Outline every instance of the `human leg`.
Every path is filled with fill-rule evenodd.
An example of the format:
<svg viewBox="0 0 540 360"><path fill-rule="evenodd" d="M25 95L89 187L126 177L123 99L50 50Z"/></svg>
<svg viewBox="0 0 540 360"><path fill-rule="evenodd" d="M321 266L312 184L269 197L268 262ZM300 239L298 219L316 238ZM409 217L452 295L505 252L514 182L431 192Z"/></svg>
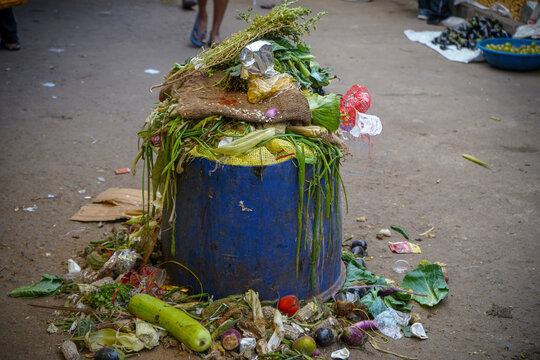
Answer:
<svg viewBox="0 0 540 360"><path fill-rule="evenodd" d="M427 19L429 15L429 6L430 8L429 0L418 0L418 19L424 20L428 20Z"/></svg>
<svg viewBox="0 0 540 360"><path fill-rule="evenodd" d="M221 40L219 33L221 24L228 4L228 0L214 0L214 8L212 28L210 34L209 41L210 45L215 44L220 44Z"/></svg>
<svg viewBox="0 0 540 360"><path fill-rule="evenodd" d="M190 38L191 42L196 46L199 47L203 46L207 31L206 32L207 22L207 15L206 8L207 0L198 0L198 11L193 29Z"/></svg>
<svg viewBox="0 0 540 360"><path fill-rule="evenodd" d="M18 50L20 47L18 40L17 27L16 19L11 7L6 9L0 10L0 32L1 42L2 46L9 50Z"/></svg>

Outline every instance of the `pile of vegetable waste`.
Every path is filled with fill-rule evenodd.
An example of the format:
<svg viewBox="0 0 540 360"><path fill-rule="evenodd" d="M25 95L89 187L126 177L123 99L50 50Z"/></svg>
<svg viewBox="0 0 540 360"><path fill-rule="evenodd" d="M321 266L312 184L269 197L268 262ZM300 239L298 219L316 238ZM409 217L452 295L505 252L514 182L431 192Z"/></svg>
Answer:
<svg viewBox="0 0 540 360"><path fill-rule="evenodd" d="M344 96L326 92L324 88L333 79L332 70L316 63L309 46L302 41L323 14L308 18L311 11L301 7L290 8L291 2L285 2L264 16L244 14L248 27L230 37L214 48L204 51L172 69L161 86L160 99L139 133L140 151L134 162L143 164L144 215L131 219L104 239L93 241L80 255L85 261L81 266L69 258L68 272L61 277L45 274L42 280L32 285L14 290L11 297L59 296L63 302L62 306L34 305L68 313L49 325L48 332L65 331L71 337L61 346L66 358L84 347L98 359L122 358L160 345L176 347L181 354L193 353L209 358L232 357L250 359L256 354L261 358L313 358L321 355L316 348L332 345L339 339L350 339L351 346L361 346L367 335L357 335L356 327L369 331L375 328L373 304L387 283L377 278L376 285L360 285L368 271L348 271L347 280L350 286L367 286L372 302L368 305L358 305L364 311L352 322L333 301L299 300L292 294L281 301L261 302L254 290L217 300L204 291L204 284L200 283L200 291L176 284L167 285L159 238L163 209L174 210L177 178L195 157L204 157L219 163L239 166L268 165L294 159L299 175L298 222L297 255L300 248L302 234L312 233L314 242L321 238L320 218L329 216L337 197L337 187L329 185L342 183L339 169L348 147L343 139L344 132L359 140L381 133L381 125L378 117L365 114L371 104L371 98L366 88L355 84ZM308 194L308 202L318 208L312 231L301 231L306 221L308 204L304 204L304 194ZM204 113L209 108L192 106L204 98L204 94L219 94L219 98L203 100L220 103L216 114ZM385 303L388 307L399 306L405 310L409 308L403 299ZM305 181L306 163L313 166L313 180ZM313 243L312 259L316 260L320 247ZM175 262L198 279L197 274L182 264ZM168 220L174 226L174 211ZM369 321L345 331L360 321ZM430 289L420 289L419 296Z"/></svg>
<svg viewBox="0 0 540 360"><path fill-rule="evenodd" d="M334 77L331 68L322 66L316 62L309 46L303 42L302 36L309 33L324 13L309 18L311 11L301 7L289 7L293 2L285 2L265 16L246 14L240 16L249 23L247 28L231 36L215 47L201 52L195 57L173 67L160 85L160 103L156 105L139 133L140 150L133 167L141 160L144 169L143 184L148 191L147 212L152 213L152 199L161 194L165 209L172 210L169 222L174 228L176 223L175 202L177 190L177 176L184 172L193 158L202 157L222 164L240 166L262 166L293 160L298 168L299 179L298 216L298 244L303 233L313 234L313 241L322 238L322 225L310 231L302 231L308 215L304 194L308 194L307 202L317 208L314 223L319 225L322 217L329 218L337 197L337 190L329 184L342 184L340 173L341 163L348 150L344 137L344 132L359 140L367 136L367 127L378 129L371 137L381 132L380 120L376 117L364 114L372 103L367 88L354 85L347 97L325 92L325 88ZM314 178L309 182L305 178L307 164L314 166ZM313 259L317 259L319 246L315 245ZM176 250L172 247L170 252L174 255Z"/></svg>
<svg viewBox="0 0 540 360"><path fill-rule="evenodd" d="M173 349L180 355L194 354L207 359L251 359L255 356L265 359L328 359L330 355L348 354L350 349L364 350L368 344L378 351L389 352L379 345L404 337L428 338L419 313L413 312L413 301L424 307L431 308L443 301L449 291L442 268L439 264L422 261L417 268L409 272L400 283L368 271L362 258L367 254L367 244L361 240L351 243L351 251L344 251L342 256L346 269L346 280L342 288L328 299L319 302L316 298L302 300L291 294L272 301L260 301L257 292L252 290L218 299L204 292L198 293L185 287L166 284L166 273L161 267L160 248L156 246L145 266L139 261L145 254L125 252L139 235L139 230L154 220L146 216L132 219L103 239L92 241L79 255L85 262L80 266L72 260L68 261L68 272L62 276L44 275L41 282L13 290L9 295L16 297L30 298L54 295L62 306L31 304L35 306L55 310L53 318L47 329L49 333L64 332L67 338L61 347L65 357L82 352L97 359L121 359L160 346Z"/></svg>

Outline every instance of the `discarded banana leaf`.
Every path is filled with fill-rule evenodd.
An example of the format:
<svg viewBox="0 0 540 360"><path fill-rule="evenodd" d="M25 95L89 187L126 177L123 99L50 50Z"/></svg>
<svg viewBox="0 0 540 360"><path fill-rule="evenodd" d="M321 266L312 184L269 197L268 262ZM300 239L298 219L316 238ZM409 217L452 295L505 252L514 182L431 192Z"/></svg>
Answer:
<svg viewBox="0 0 540 360"><path fill-rule="evenodd" d="M470 155L466 154L462 154L462 157L470 161L482 166L487 167L485 168L490 168L490 166L486 163Z"/></svg>

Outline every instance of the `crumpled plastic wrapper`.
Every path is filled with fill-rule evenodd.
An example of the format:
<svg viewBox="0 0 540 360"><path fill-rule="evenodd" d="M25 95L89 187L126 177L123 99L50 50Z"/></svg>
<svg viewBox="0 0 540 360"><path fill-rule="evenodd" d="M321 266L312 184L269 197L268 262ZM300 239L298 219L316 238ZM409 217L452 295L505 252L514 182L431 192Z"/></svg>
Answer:
<svg viewBox="0 0 540 360"><path fill-rule="evenodd" d="M402 312L397 311L391 308L389 308L375 317L375 321L379 324L378 329L381 333L396 340L403 337L400 326L404 326L408 324L410 319L410 314L406 314Z"/></svg>
<svg viewBox="0 0 540 360"><path fill-rule="evenodd" d="M286 90L295 88L298 85L296 85L292 76L285 73L276 73L269 77L253 77L249 79L248 84L247 98L250 103L255 104L275 94Z"/></svg>
<svg viewBox="0 0 540 360"><path fill-rule="evenodd" d="M248 80L248 88L247 95L249 103L256 104L276 93L295 87L294 80L289 74L281 73L274 70L274 58L271 44L263 40L259 40L248 45L241 51L240 57L242 68L240 77Z"/></svg>
<svg viewBox="0 0 540 360"><path fill-rule="evenodd" d="M249 337L245 337L240 340L239 351L241 353L250 349L254 349L255 348L257 343L257 339Z"/></svg>
<svg viewBox="0 0 540 360"><path fill-rule="evenodd" d="M261 76L268 77L273 75L277 72L273 69L274 63L274 58L271 44L268 41L260 40L247 45L240 53L240 59L242 66L241 77L244 79L248 79L254 76Z"/></svg>
<svg viewBox="0 0 540 360"><path fill-rule="evenodd" d="M100 270L90 275L90 280L99 279L107 275L112 272L113 276L115 278L121 274L124 274L134 269L138 263L142 260L141 256L134 250L130 249L120 249L113 254L105 263Z"/></svg>

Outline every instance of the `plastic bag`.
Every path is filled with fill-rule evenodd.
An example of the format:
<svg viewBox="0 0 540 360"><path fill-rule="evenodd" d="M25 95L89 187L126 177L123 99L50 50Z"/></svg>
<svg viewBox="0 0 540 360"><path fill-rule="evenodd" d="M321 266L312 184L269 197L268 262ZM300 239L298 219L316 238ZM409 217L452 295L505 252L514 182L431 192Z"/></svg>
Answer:
<svg viewBox="0 0 540 360"><path fill-rule="evenodd" d="M410 318L411 314L406 314L395 310L391 308L389 308L382 312L375 317L375 319L379 324L378 328L381 333L396 340L402 338L403 334L402 336L400 325L408 325Z"/></svg>
<svg viewBox="0 0 540 360"><path fill-rule="evenodd" d="M288 74L284 73L276 73L269 77L253 77L248 80L248 87L247 96L249 102L255 104L281 91L294 88L294 78Z"/></svg>
<svg viewBox="0 0 540 360"><path fill-rule="evenodd" d="M339 109L342 115L340 127L344 130L349 131L353 129L356 124L356 112L364 113L371 107L371 95L366 87L355 84L349 89L341 99Z"/></svg>

